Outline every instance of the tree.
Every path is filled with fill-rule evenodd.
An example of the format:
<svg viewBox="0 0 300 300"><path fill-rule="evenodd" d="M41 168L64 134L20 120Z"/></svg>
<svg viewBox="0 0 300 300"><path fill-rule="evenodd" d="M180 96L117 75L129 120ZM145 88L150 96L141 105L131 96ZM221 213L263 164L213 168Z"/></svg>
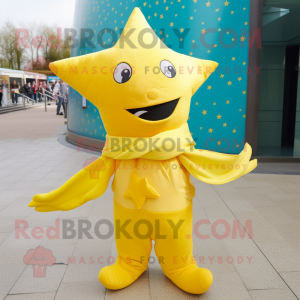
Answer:
<svg viewBox="0 0 300 300"><path fill-rule="evenodd" d="M12 22L8 21L9 22L5 22L4 27L1 29L0 34L0 52L2 57L7 61L9 69L14 67L15 42L14 29Z"/></svg>
<svg viewBox="0 0 300 300"><path fill-rule="evenodd" d="M16 34L18 30L11 21L7 21L0 30L0 66L12 69L20 69L25 66L25 70L49 70L49 63L58 60L70 57L71 53L71 36L61 38L61 29L54 26L50 26L42 24L38 25L36 23L20 24L22 28L26 30L28 36L26 40L27 44L26 48L20 40L21 38L20 34Z"/></svg>
<svg viewBox="0 0 300 300"><path fill-rule="evenodd" d="M25 48L23 45L17 46L18 42L18 38L16 36L15 32L16 28L11 21L5 22L3 27L0 31L0 53L1 65L11 69L17 68L16 69L20 70L21 66L24 62L26 57L25 56Z"/></svg>

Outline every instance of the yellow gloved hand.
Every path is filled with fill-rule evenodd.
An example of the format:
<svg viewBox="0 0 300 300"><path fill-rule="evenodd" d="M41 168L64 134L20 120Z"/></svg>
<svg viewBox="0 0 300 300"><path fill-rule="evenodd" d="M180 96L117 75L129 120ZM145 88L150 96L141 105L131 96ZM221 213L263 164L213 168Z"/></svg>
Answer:
<svg viewBox="0 0 300 300"><path fill-rule="evenodd" d="M71 210L82 205L88 201L100 197L105 191L108 185L110 178L115 170L115 162L113 159L102 156L77 173L59 188L48 193L35 195L32 201L27 205L30 207L35 207L35 210L41 212L47 212L60 210L62 211Z"/></svg>

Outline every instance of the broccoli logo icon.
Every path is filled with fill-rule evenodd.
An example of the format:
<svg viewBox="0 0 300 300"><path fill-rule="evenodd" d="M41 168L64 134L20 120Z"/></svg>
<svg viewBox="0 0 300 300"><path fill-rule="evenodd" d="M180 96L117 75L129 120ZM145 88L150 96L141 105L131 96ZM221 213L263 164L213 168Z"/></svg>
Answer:
<svg viewBox="0 0 300 300"><path fill-rule="evenodd" d="M25 264L34 266L33 267L33 276L36 277L45 277L46 275L46 270L47 266L51 266L55 264L56 260L52 253L52 251L41 246L39 246L34 249L30 249L24 257L23 260Z"/></svg>
<svg viewBox="0 0 300 300"><path fill-rule="evenodd" d="M106 168L105 164L104 164L103 160L96 158L98 157L92 157L94 158L87 159L83 166L84 168L84 170L88 170L90 173L90 179L99 179L99 173L100 171L104 171Z"/></svg>

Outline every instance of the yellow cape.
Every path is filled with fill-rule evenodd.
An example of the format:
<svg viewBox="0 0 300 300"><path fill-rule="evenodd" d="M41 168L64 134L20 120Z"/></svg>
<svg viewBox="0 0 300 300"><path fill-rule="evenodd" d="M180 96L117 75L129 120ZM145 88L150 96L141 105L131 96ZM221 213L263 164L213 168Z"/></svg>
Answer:
<svg viewBox="0 0 300 300"><path fill-rule="evenodd" d="M198 150L194 148L195 143L192 138L187 123L177 129L163 132L152 137L142 138L132 138L118 137L107 135L107 141L103 150L103 156L115 159L123 160L140 158L156 160L167 160L178 156L179 160L190 173L197 179L206 183L218 185L232 181L252 171L257 165L257 160L250 161L252 150L250 144L245 144L244 150L238 155L233 155L225 154L204 150Z"/></svg>

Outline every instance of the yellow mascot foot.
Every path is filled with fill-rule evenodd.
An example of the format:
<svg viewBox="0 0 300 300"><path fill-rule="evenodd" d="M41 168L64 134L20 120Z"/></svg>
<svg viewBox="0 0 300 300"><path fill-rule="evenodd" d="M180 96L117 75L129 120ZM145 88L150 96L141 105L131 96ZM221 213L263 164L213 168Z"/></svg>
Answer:
<svg viewBox="0 0 300 300"><path fill-rule="evenodd" d="M115 264L111 266L107 266L101 269L98 276L100 282L107 288L112 290L116 290L124 288L128 286L138 279L138 277L146 270L140 271L142 270L134 270L130 269L130 270L125 268L119 264Z"/></svg>
<svg viewBox="0 0 300 300"><path fill-rule="evenodd" d="M201 294L207 291L210 287L213 281L213 275L208 269L202 268L196 266L193 268L189 268L183 271L179 269L174 272L167 274L166 275L169 279L173 281L178 287L187 292L193 294Z"/></svg>

